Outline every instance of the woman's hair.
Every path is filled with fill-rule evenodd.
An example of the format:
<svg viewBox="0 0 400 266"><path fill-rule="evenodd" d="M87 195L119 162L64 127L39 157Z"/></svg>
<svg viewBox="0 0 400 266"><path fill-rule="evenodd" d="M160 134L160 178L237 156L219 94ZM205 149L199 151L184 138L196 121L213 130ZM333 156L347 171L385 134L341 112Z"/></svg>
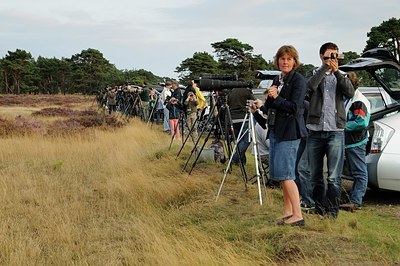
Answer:
<svg viewBox="0 0 400 266"><path fill-rule="evenodd" d="M348 72L348 76L354 88L357 89L359 86L360 81L355 72Z"/></svg>
<svg viewBox="0 0 400 266"><path fill-rule="evenodd" d="M275 56L274 57L274 64L277 69L279 69L279 65L278 64L279 58L285 55L285 54L291 56L289 57L293 57L295 62L293 68L293 70L296 70L300 65L300 63L298 53L296 49L293 46L289 45L282 45L278 50Z"/></svg>

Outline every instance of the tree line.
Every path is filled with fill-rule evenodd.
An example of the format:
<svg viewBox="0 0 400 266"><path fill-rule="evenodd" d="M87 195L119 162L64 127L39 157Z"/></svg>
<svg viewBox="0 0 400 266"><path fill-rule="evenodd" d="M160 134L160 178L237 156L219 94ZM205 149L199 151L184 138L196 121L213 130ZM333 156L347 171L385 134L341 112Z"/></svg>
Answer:
<svg viewBox="0 0 400 266"><path fill-rule="evenodd" d="M71 56L71 58L47 58L40 56L35 60L30 53L24 50L18 49L14 51L8 51L4 58L0 59L0 80L1 78L0 92L17 94L24 93L33 93L52 94L61 93L66 94L75 93L92 94L109 85L121 85L127 83L142 85L146 83L156 83L164 78L155 75L151 72L143 69L135 70L119 70L105 58L101 52L95 49L90 48Z"/></svg>
<svg viewBox="0 0 400 266"><path fill-rule="evenodd" d="M64 93L75 93L92 94L109 85L121 85L127 83L139 85L148 84L154 84L164 80L170 80L170 78L156 76L150 71L142 69L136 70L119 70L105 58L101 52L95 49L89 48L67 58L47 58L40 56L35 60L29 52L22 50L9 51L0 61L0 93L43 93L47 94ZM215 57L207 52L195 52L192 57L184 59L175 70L181 82L199 78L202 73L218 74L225 73L237 73L240 78L244 80L254 79L255 70L274 70L273 61L267 61L259 54L253 54L253 47L234 38L230 38L210 44L214 50ZM367 34L368 39L364 51L377 47L388 47L399 61L400 54L400 19L392 18L373 28ZM360 56L355 51L345 52L345 59L339 63L344 64ZM315 66L311 64L302 64L298 71L304 75L308 74ZM362 78L362 86L373 86L366 73Z"/></svg>

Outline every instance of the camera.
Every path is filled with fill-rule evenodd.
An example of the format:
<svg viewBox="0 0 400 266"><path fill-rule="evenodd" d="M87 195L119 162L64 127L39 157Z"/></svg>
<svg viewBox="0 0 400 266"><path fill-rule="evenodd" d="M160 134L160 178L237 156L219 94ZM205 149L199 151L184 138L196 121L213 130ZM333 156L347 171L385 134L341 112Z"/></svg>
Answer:
<svg viewBox="0 0 400 266"><path fill-rule="evenodd" d="M253 88L253 81L246 81L248 82L240 81L238 80L238 76L236 73L230 74L205 74L203 73L199 79L194 80L194 81L202 91L220 90L238 88Z"/></svg>
<svg viewBox="0 0 400 266"><path fill-rule="evenodd" d="M332 53L331 52L330 57L323 57L324 60L332 59L331 60L335 59L342 60L344 59L344 55L343 53L341 54L336 53Z"/></svg>
<svg viewBox="0 0 400 266"><path fill-rule="evenodd" d="M213 74L203 73L201 76L202 79L206 79L221 80L232 81L236 81L238 80L238 76L237 73L229 74Z"/></svg>
<svg viewBox="0 0 400 266"><path fill-rule="evenodd" d="M139 86L135 85L129 85L125 87L125 91L129 93L141 93L143 92L143 88Z"/></svg>
<svg viewBox="0 0 400 266"><path fill-rule="evenodd" d="M195 80L196 84L197 83L199 88L203 91L220 90L226 89L241 88L253 88L253 81L244 82L242 81L228 81L224 80L204 79Z"/></svg>
<svg viewBox="0 0 400 266"><path fill-rule="evenodd" d="M276 114L277 110L273 108L270 108L269 110L268 108L267 124L270 127L274 127L276 118Z"/></svg>
<svg viewBox="0 0 400 266"><path fill-rule="evenodd" d="M254 100L247 100L246 105L247 107L251 108L253 106L254 102Z"/></svg>

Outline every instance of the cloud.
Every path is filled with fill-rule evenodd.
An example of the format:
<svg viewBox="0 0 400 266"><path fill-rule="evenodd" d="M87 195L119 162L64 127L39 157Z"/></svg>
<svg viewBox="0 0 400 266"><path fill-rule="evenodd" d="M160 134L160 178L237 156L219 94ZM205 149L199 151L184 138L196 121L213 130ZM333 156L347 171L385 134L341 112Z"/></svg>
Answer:
<svg viewBox="0 0 400 266"><path fill-rule="evenodd" d="M277 49L284 44L292 44L298 49L301 61L305 63L319 64L318 53L319 46L326 41L336 42L342 51L354 51L360 53L365 45L366 35L372 26L377 26L383 21L399 15L398 0L380 0L379 5L373 0L357 1L348 1L340 0L330 3L314 0L306 1L250 0L246 1L232 0L211 1L207 0L172 0L168 1L154 0L139 1L121 0L108 1L104 0L71 0L67 1L53 0L15 0L3 2L0 12L0 51L5 52L19 48L31 52L33 56L59 57L68 57L88 48L99 49L110 62L123 69L144 68L158 75L176 77L175 68L185 59L192 56L196 52L206 51L212 53L211 43L221 41L227 38L235 38L254 47L254 53L263 55L266 60L271 60Z"/></svg>

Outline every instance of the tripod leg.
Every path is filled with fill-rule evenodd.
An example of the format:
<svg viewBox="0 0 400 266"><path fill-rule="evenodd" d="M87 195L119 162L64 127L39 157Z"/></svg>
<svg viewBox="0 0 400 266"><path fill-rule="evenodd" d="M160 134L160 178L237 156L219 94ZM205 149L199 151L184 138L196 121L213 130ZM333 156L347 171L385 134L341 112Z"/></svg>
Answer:
<svg viewBox="0 0 400 266"><path fill-rule="evenodd" d="M193 148L192 149L190 154L186 161L184 166L183 167L181 172L183 172L186 168L188 164L188 163L197 147L198 144L201 138L201 137L206 130L208 124L211 122L212 116L211 114L213 114L216 107L215 105L211 108L210 114L207 119L206 124L202 129L198 138Z"/></svg>
<svg viewBox="0 0 400 266"><path fill-rule="evenodd" d="M177 158L178 158L186 143L190 136L192 136L193 143L195 143L195 140L193 138L192 133L195 128L195 126L198 121L197 117L191 128L189 131L189 133L186 137L176 157Z"/></svg>
<svg viewBox="0 0 400 266"><path fill-rule="evenodd" d="M245 123L246 123L248 118L248 114L246 112L246 114L240 129L237 140L234 147L227 166L225 172L224 170L224 175L217 193L216 200L217 201L222 189L222 187L224 183L229 169L230 169L233 158L234 155L237 150L238 152L238 145L241 139L245 136L246 132L247 131L243 132ZM246 191L247 189L247 176L246 179L244 179ZM244 165L242 164L241 165L244 169ZM250 130L250 126L249 124L249 128Z"/></svg>
<svg viewBox="0 0 400 266"><path fill-rule="evenodd" d="M207 135L204 141L202 146L197 154L196 158L195 159L189 172L189 176L190 175L200 156L200 155L210 136L212 131L210 130ZM218 118L217 116L214 121L213 126L215 126L217 122Z"/></svg>
<svg viewBox="0 0 400 266"><path fill-rule="evenodd" d="M177 133L179 122L177 122L174 126L174 133L173 133L169 147L169 151L171 149L172 143Z"/></svg>
<svg viewBox="0 0 400 266"><path fill-rule="evenodd" d="M243 137L245 137L246 132L247 134L248 129L245 130L244 127L245 124L247 119L247 113L244 120L242 124L237 138L236 138L233 130L232 133L233 131L233 136L235 143L236 148L235 151L232 151L232 159L235 154L237 151L237 156L239 160L239 165L242 175L245 185L246 191L247 189L247 185L248 179L244 164L243 160L242 159L242 150L241 152L238 146Z"/></svg>
<svg viewBox="0 0 400 266"><path fill-rule="evenodd" d="M237 149L238 145L238 142L236 142L231 155L229 159L228 164L225 170L224 169L224 174L220 185L216 196L216 201L217 201L222 190L223 185L225 181L229 168L230 169L234 154ZM246 191L247 189L247 184L246 186ZM241 133L240 131L239 135L240 137L240 133Z"/></svg>
<svg viewBox="0 0 400 266"><path fill-rule="evenodd" d="M260 174L260 168L258 162L259 164L260 160L258 160L258 150L257 143L255 138L254 121L255 120L251 120L250 122L251 134L252 141L254 149L255 157L256 158L255 163L257 177L257 181L259 193L259 197L260 205L264 204L263 203L262 199ZM252 119L253 119L252 115L251 118Z"/></svg>
<svg viewBox="0 0 400 266"><path fill-rule="evenodd" d="M151 121L151 129L154 121L153 117L155 109L156 109L158 104L159 99L158 97L152 109L151 110L148 121L147 122L147 126Z"/></svg>
<svg viewBox="0 0 400 266"><path fill-rule="evenodd" d="M230 130L232 133L233 140L235 143L239 143L241 138L240 136L244 136L244 134L242 134L244 127L245 123L244 123L247 119L248 118L248 114L246 114L240 129L239 131L238 137L235 136L235 131L233 126L233 122L230 114L230 110L228 105L225 105L227 120L227 124L228 122L230 126ZM245 182L245 187L247 191L247 185L248 179L247 175L242 158L241 150L238 147L237 150L239 161L239 163L244 182ZM232 150L232 154L236 154L233 152Z"/></svg>

